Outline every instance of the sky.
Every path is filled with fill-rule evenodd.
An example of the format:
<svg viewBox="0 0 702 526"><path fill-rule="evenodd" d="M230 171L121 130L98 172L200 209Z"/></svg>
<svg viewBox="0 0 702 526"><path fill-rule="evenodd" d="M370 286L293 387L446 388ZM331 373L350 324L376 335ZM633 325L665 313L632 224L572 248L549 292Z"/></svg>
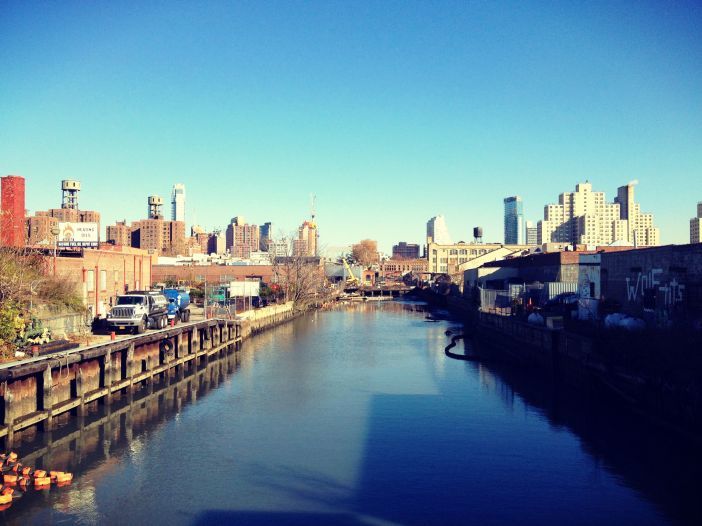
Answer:
<svg viewBox="0 0 702 526"><path fill-rule="evenodd" d="M503 241L503 197L521 195L527 220L543 219L543 206L587 179L611 201L618 186L637 178L637 198L644 212L652 212L663 244L689 241L689 221L702 197L702 8L700 2L649 1L611 2L290 1L216 2L141 1L45 2L0 0L0 173L25 176L29 211L60 207L60 181L67 178L81 180L80 208L101 211L103 228L116 220L144 218L148 194L161 195L168 203L173 183L186 184L186 220L209 228L223 228L237 214L258 225L271 220L279 232L291 233L310 213L310 194L315 194L321 245L337 246L372 237L386 253L399 240L423 244L428 218L443 213L454 241L472 239L472 226L483 226L486 241Z"/></svg>

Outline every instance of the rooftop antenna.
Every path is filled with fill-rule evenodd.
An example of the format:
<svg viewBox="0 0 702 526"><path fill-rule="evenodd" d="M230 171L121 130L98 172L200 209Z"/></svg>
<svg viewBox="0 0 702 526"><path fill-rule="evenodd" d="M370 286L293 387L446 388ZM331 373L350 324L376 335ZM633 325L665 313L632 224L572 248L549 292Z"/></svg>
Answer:
<svg viewBox="0 0 702 526"><path fill-rule="evenodd" d="M316 195L312 193L310 195L310 206L311 218L311 222L316 225L315 221L316 219Z"/></svg>

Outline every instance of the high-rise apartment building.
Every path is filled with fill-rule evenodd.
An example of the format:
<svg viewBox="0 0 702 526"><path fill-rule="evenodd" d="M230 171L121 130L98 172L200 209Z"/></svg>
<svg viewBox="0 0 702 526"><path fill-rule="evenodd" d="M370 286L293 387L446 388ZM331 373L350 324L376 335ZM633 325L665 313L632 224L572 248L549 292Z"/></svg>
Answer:
<svg viewBox="0 0 702 526"><path fill-rule="evenodd" d="M260 226L260 238L259 242L260 244L259 249L264 252L268 252L270 243L274 240L274 227L271 222L267 222Z"/></svg>
<svg viewBox="0 0 702 526"><path fill-rule="evenodd" d="M251 225L246 223L243 216L235 216L227 227L226 234L226 246L232 256L239 258L248 259L252 252L259 252L260 240L260 234L258 225Z"/></svg>
<svg viewBox="0 0 702 526"><path fill-rule="evenodd" d="M185 254L186 245L185 234L185 223L178 221L168 221L160 218L150 219L132 222L130 230L132 247L153 251L161 255L173 256Z"/></svg>
<svg viewBox="0 0 702 526"><path fill-rule="evenodd" d="M524 244L524 232L523 203L521 197L517 196L512 196L504 199L504 244Z"/></svg>
<svg viewBox="0 0 702 526"><path fill-rule="evenodd" d="M392 259L418 259L419 257L420 248L418 244L414 244L401 241L396 245L393 245L392 250Z"/></svg>
<svg viewBox="0 0 702 526"><path fill-rule="evenodd" d="M227 249L226 246L226 235L220 231L216 230L209 234L207 248L207 253L210 254L219 254L217 255L225 254Z"/></svg>
<svg viewBox="0 0 702 526"><path fill-rule="evenodd" d="M604 192L593 192L591 183L587 182L576 185L575 192L560 193L559 203L546 205L544 209L544 219L538 222L538 244L553 242L592 245L607 245L617 242L640 246L653 246L659 244L659 231L653 224L652 214L643 214L633 197L633 184L620 187L614 203L606 203Z"/></svg>
<svg viewBox="0 0 702 526"><path fill-rule="evenodd" d="M129 225L128 226L125 219L121 222L116 222L115 225L107 225L106 234L107 242L119 246L131 246L131 229Z"/></svg>
<svg viewBox="0 0 702 526"><path fill-rule="evenodd" d="M443 215L438 215L431 218L427 223L427 244L432 243L447 245L453 244Z"/></svg>
<svg viewBox="0 0 702 526"><path fill-rule="evenodd" d="M697 217L690 219L690 243L702 243L702 202L697 203Z"/></svg>
<svg viewBox="0 0 702 526"><path fill-rule="evenodd" d="M538 229L534 222L530 221L525 221L525 243L528 245L538 245Z"/></svg>
<svg viewBox="0 0 702 526"><path fill-rule="evenodd" d="M172 207L171 212L171 219L174 221L180 221L185 222L185 199L186 201L185 185L181 183L177 183L173 185L171 203Z"/></svg>
<svg viewBox="0 0 702 526"><path fill-rule="evenodd" d="M298 238L293 241L292 246L293 256L311 257L317 255L317 229L316 224L310 221L304 221L298 230Z"/></svg>
<svg viewBox="0 0 702 526"><path fill-rule="evenodd" d="M0 246L13 247L23 247L25 244L25 182L24 178L20 176L9 175L1 178L0 183Z"/></svg>
<svg viewBox="0 0 702 526"><path fill-rule="evenodd" d="M653 215L649 213L647 214L641 212L639 204L635 202L634 195L634 191L636 183L638 182L634 181L618 188L617 193L617 197L613 200L620 205L620 219L626 222L626 237L625 241L636 246L655 246L659 244L659 230L653 226Z"/></svg>

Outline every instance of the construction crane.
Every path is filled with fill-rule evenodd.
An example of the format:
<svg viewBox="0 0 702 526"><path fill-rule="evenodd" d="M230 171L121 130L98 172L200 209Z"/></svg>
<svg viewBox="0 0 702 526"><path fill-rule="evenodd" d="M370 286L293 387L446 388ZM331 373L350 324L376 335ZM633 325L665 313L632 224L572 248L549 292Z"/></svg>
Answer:
<svg viewBox="0 0 702 526"><path fill-rule="evenodd" d="M360 279L355 276L351 268L346 259L347 258L342 258L343 263L345 268L349 275L346 279L346 286L354 286L356 287L360 286Z"/></svg>

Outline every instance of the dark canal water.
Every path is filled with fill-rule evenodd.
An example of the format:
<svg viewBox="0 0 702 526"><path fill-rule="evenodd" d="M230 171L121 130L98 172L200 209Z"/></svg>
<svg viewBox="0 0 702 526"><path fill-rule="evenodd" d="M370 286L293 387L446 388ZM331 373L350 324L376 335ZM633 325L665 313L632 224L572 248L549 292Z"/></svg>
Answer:
<svg viewBox="0 0 702 526"><path fill-rule="evenodd" d="M470 524L570 525L609 524L702 524L699 447L652 426L612 403L569 392L539 372L490 363L463 362L445 358L446 329L457 325L449 321L428 322L415 304L387 303L321 313L298 320L247 341L241 351L205 367L199 374L138 394L132 407L115 404L109 416L99 407L85 421L81 432L74 420L50 435L28 432L18 450L31 463L75 471L76 479L70 487L29 493L0 515L13 524L221 524L381 525Z"/></svg>

